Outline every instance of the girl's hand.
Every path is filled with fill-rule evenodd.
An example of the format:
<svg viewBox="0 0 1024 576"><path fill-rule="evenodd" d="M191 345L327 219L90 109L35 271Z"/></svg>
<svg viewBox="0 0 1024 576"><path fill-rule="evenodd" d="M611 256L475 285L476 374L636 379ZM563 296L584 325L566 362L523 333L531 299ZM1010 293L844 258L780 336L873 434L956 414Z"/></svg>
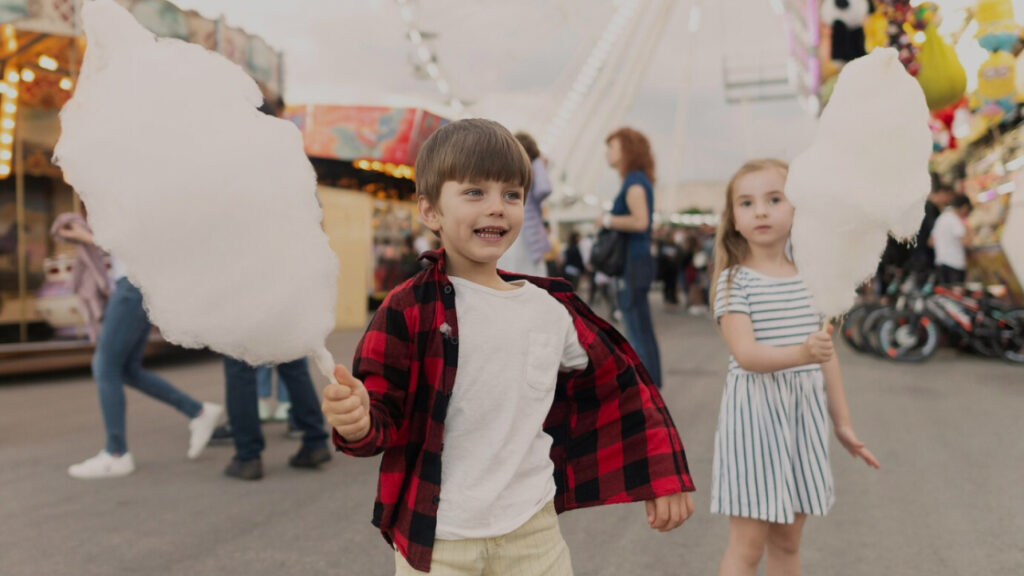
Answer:
<svg viewBox="0 0 1024 576"><path fill-rule="evenodd" d="M831 360L834 355L834 345L832 339L834 328L830 323L824 330L810 334L804 344L804 350L807 357L810 361L807 363L818 364L823 364Z"/></svg>
<svg viewBox="0 0 1024 576"><path fill-rule="evenodd" d="M866 447L864 443L859 441L852 426L837 426L835 429L836 436L839 441L854 457L863 459L866 464L876 469L880 469L880 463Z"/></svg>

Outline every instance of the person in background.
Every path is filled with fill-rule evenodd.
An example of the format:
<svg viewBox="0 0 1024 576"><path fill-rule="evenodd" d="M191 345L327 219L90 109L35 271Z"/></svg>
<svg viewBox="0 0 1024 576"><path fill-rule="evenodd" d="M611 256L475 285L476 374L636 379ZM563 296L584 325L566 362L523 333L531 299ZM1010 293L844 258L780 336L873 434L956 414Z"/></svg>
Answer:
<svg viewBox="0 0 1024 576"><path fill-rule="evenodd" d="M543 226L546 234L548 234L550 249L544 256L544 261L547 277L561 277L563 273L562 269L563 263L563 255L561 243L556 235L552 234L549 221L544 221Z"/></svg>
<svg viewBox="0 0 1024 576"><path fill-rule="evenodd" d="M627 245L626 266L618 287L619 306L623 319L627 338L636 350L656 385L661 388L661 373L660 356L649 304L649 291L654 278L654 260L651 254L651 240L654 205L654 159L648 139L640 132L631 128L620 128L606 138L606 155L609 165L618 172L622 180L621 188L614 202L611 212L602 216L595 224L599 227L610 228L625 233Z"/></svg>
<svg viewBox="0 0 1024 576"><path fill-rule="evenodd" d="M224 356L228 416L236 451L235 456L223 473L227 476L243 480L257 480L263 477L261 454L265 446L264 436L260 427L257 397L257 368L239 360ZM309 373L307 359L302 358L277 365L277 370L283 384L287 387L291 401L290 413L295 425L303 431L302 447L288 460L292 468L315 469L331 459L332 455L327 446L328 435L324 428L324 420L319 408L316 391Z"/></svg>
<svg viewBox="0 0 1024 576"><path fill-rule="evenodd" d="M678 294L679 263L680 259L679 248L675 242L672 228L664 227L658 235L657 250L658 273L662 283L664 304L673 307L679 303Z"/></svg>
<svg viewBox="0 0 1024 576"><path fill-rule="evenodd" d="M931 244L935 251L935 262L938 268L939 282L946 285L963 283L966 277L967 249L973 242L973 235L965 220L972 210L971 201L965 196L960 195L954 198L950 205L945 209L936 221L931 236Z"/></svg>
<svg viewBox="0 0 1024 576"><path fill-rule="evenodd" d="M499 269L511 272L535 276L553 276L546 264L546 257L552 249L547 224L543 222L542 203L553 192L545 161L534 138L525 132L517 132L515 138L526 152L530 161L532 180L526 199L523 227L519 236L514 243L498 262Z"/></svg>
<svg viewBox="0 0 1024 576"><path fill-rule="evenodd" d="M290 398L288 394L287 387L279 375L277 383L277 406L272 409L271 402L274 385L274 366L262 366L257 368L256 379L257 377L258 409L260 420L264 422L273 420L282 422L288 420L290 409Z"/></svg>
<svg viewBox="0 0 1024 576"><path fill-rule="evenodd" d="M128 449L126 437L126 400L123 386L127 385L174 408L189 418L189 443L186 455L190 459L196 459L206 447L223 412L223 406L209 402L201 403L154 373L144 370L142 364L151 329L140 290L129 281L123 264L112 254L115 287L104 312L98 340L92 361L92 370L97 386L106 433L106 446L97 455L69 467L68 474L76 479L99 479L125 476L135 471L134 459ZM95 242L91 233L82 226L73 224L59 230L60 236L69 241L94 246Z"/></svg>
<svg viewBox="0 0 1024 576"><path fill-rule="evenodd" d="M578 289L580 279L584 272L585 268L582 254L580 248L580 235L577 231L570 232L569 242L564 254L564 277L571 282L574 290Z"/></svg>

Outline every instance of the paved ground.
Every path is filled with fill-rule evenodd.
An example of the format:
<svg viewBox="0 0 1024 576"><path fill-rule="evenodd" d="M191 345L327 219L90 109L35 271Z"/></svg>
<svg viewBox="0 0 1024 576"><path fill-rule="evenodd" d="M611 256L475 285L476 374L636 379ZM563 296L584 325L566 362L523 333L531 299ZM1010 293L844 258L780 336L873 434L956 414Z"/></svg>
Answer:
<svg viewBox="0 0 1024 576"><path fill-rule="evenodd" d="M233 451L213 445L198 461L186 461L186 420L175 412L129 391L129 442L138 467L136 474L122 480L83 482L66 477L67 465L96 453L103 444L95 388L87 372L0 383L0 575L279 575L306 574L385 575L393 571L392 553L369 522L375 488L377 460L339 457L319 473L291 470L285 461L298 442L284 438L282 425L267 425L266 478L257 484L234 481L220 475ZM833 465L837 480L838 504L829 518L809 521L804 544L804 572L811 575L1024 575L1024 369L947 352L924 366L894 365L841 350L849 398L858 432L884 464L875 472L853 460L833 441ZM664 536L646 528L642 505L621 505L569 513L561 518L577 574L715 574L725 544L727 520L708 513L713 438L727 355L708 320L663 312L657 320L667 384L665 398L682 432L697 485L697 515L679 530ZM209 356L159 365L156 371L202 399L223 401L221 362ZM329 346L338 359L349 359L359 333L333 334Z"/></svg>

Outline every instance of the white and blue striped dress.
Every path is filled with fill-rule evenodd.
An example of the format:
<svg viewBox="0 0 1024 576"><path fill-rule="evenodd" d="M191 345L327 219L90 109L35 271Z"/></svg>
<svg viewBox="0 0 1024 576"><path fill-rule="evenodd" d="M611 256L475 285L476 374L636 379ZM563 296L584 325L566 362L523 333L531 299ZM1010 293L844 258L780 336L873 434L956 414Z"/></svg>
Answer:
<svg viewBox="0 0 1024 576"><path fill-rule="evenodd" d="M731 357L715 439L711 502L711 513L757 519L774 523L793 523L795 514L825 515L834 503L833 480L829 460L829 433L831 429L822 371L818 363L771 373L754 373L743 370ZM820 329L821 316L813 307L812 296L799 276L788 278L770 278L745 267L736 267L730 283L727 270L719 276L715 304L715 319L731 313L750 315L757 342L771 346L802 345L810 334Z"/></svg>

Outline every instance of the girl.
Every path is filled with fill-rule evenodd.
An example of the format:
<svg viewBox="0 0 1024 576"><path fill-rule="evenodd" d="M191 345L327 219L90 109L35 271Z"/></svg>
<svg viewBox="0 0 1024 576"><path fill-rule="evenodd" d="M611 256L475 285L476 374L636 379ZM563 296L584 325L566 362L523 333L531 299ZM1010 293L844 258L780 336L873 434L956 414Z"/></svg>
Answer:
<svg viewBox="0 0 1024 576"><path fill-rule="evenodd" d="M718 280L711 293L715 317L732 355L715 438L711 512L730 516L730 536L719 575L755 575L762 556L766 557L766 576L799 575L799 546L806 515L826 515L834 500L827 439L830 418L838 441L853 455L878 469L878 462L853 431L840 373L831 338L832 326L820 331L822 319L812 306L811 297L787 251L794 210L783 192L788 166L778 160L757 160L745 164L729 182L724 213L716 240L714 272Z"/></svg>

